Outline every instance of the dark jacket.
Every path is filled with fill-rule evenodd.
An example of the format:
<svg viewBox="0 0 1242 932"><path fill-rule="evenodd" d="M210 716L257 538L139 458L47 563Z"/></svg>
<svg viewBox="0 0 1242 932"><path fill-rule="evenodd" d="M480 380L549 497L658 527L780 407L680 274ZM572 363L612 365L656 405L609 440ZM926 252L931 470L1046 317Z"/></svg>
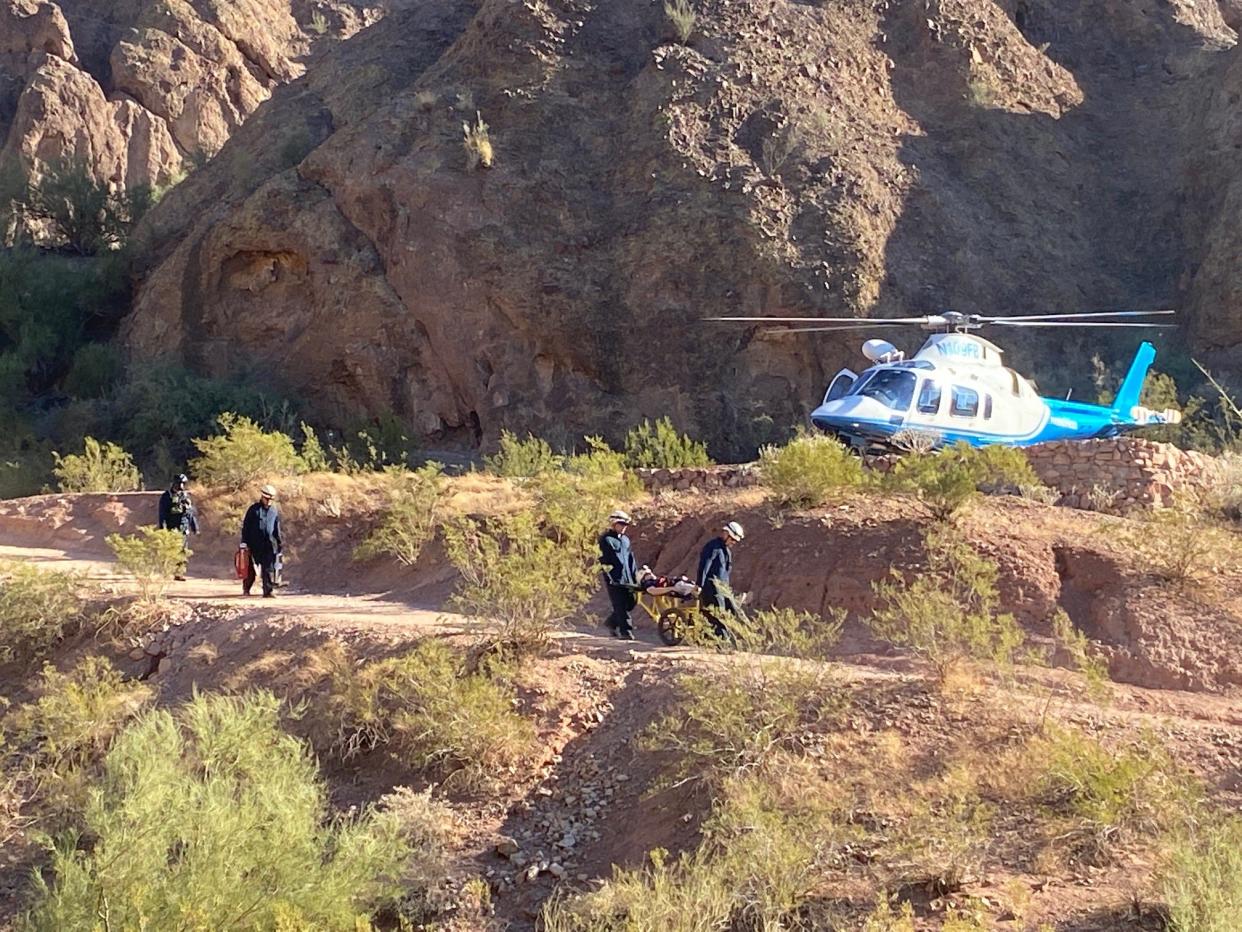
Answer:
<svg viewBox="0 0 1242 932"><path fill-rule="evenodd" d="M600 554L600 561L604 568L605 580L607 584L617 586L636 586L637 567L628 537L610 529L599 538Z"/></svg>
<svg viewBox="0 0 1242 932"><path fill-rule="evenodd" d="M188 494L183 492L176 495L170 490L165 490L159 502L158 528L164 530L173 530L185 533L198 533L196 512Z"/></svg>
<svg viewBox="0 0 1242 932"><path fill-rule="evenodd" d="M717 583L729 584L732 564L732 553L723 540L717 537L709 541L701 552L697 581L702 590L701 600L711 602L719 602L722 596L717 589Z"/></svg>
<svg viewBox="0 0 1242 932"><path fill-rule="evenodd" d="M254 557L261 562L267 562L274 558L282 549L279 513L275 503L266 507L257 501L247 511L243 520L241 540L251 551Z"/></svg>

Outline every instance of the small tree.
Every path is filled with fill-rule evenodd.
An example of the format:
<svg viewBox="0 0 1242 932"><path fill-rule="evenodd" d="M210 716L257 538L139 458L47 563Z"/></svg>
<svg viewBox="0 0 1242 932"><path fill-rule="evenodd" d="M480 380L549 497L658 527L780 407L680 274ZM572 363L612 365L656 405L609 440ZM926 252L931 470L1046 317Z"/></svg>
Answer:
<svg viewBox="0 0 1242 932"><path fill-rule="evenodd" d="M48 224L57 240L81 255L91 255L124 245L132 228L151 205L152 199L149 187L115 192L105 183L97 181L82 159L51 164L39 179L28 185L19 209L27 218Z"/></svg>
<svg viewBox="0 0 1242 932"><path fill-rule="evenodd" d="M780 504L793 507L814 507L824 504L841 489L860 485L864 479L861 461L837 440L824 436L803 433L783 447L766 446L760 450L759 471L764 484Z"/></svg>
<svg viewBox="0 0 1242 932"><path fill-rule="evenodd" d="M405 566L413 566L427 541L434 535L438 523L444 488L442 473L439 464L430 463L413 472L400 470L392 474L388 505L378 525L355 551L354 559L365 560L384 555L393 557Z"/></svg>
<svg viewBox="0 0 1242 932"><path fill-rule="evenodd" d="M1022 451L1016 448L997 445L975 448L963 443L936 452L908 453L900 459L884 480L887 487L896 491L913 492L922 500L939 520L948 520L965 504L976 496L981 489L990 490L1028 491L1042 485Z"/></svg>
<svg viewBox="0 0 1242 932"><path fill-rule="evenodd" d="M305 463L295 450L293 440L285 433L265 431L250 418L227 412L218 416L217 423L223 433L204 439L194 439L193 443L200 455L191 461L190 468L194 475L206 485L237 489L267 477L294 475L305 471Z"/></svg>
<svg viewBox="0 0 1242 932"><path fill-rule="evenodd" d="M677 432L669 418L663 417L654 422L645 420L627 434L625 448L626 465L632 468L663 468L704 467L712 464L705 445Z"/></svg>
<svg viewBox="0 0 1242 932"><path fill-rule="evenodd" d="M936 527L924 537L929 569L907 583L895 570L893 579L873 585L882 604L867 622L877 636L893 644L906 647L932 664L943 683L961 663L979 659L1008 664L1024 638L1012 615L998 612L997 566L948 529Z"/></svg>
<svg viewBox="0 0 1242 932"><path fill-rule="evenodd" d="M83 606L79 591L80 579L73 574L40 570L24 564L0 565L0 664L15 660L32 661L45 655L82 620Z"/></svg>
<svg viewBox="0 0 1242 932"><path fill-rule="evenodd" d="M84 451L80 454L70 454L62 457L59 453L53 453L54 465L53 471L61 491L74 493L125 492L141 489L141 475L130 454L119 446L109 442L103 444L88 435L84 440Z"/></svg>
<svg viewBox="0 0 1242 932"><path fill-rule="evenodd" d="M150 602L159 599L173 578L184 573L191 552L184 547L184 536L178 531L141 527L137 534L126 536L114 534L108 536L105 541L113 552L120 567L136 579L142 600Z"/></svg>

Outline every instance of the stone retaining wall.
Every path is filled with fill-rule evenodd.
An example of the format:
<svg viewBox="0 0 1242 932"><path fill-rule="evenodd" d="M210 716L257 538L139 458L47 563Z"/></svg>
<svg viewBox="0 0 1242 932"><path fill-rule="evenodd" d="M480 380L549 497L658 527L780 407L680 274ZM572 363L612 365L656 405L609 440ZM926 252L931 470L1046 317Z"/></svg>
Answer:
<svg viewBox="0 0 1242 932"><path fill-rule="evenodd" d="M1111 497L1115 505L1169 506L1180 496L1194 497L1204 492L1213 481L1219 466L1215 458L1201 453L1184 451L1175 446L1132 437L1088 441L1069 441L1041 444L1024 450L1035 472L1044 483L1063 494L1062 504L1078 507L1096 506L1101 498Z"/></svg>
<svg viewBox="0 0 1242 932"><path fill-rule="evenodd" d="M1219 465L1213 457L1138 438L1123 437L1103 440L1055 442L1023 449L1040 480L1061 494L1061 504L1073 507L1169 506L1178 496L1195 496L1208 488ZM750 487L760 483L756 463L681 469L641 469L636 472L648 492L696 490L705 491ZM870 468L886 469L889 464L884 458L867 462Z"/></svg>

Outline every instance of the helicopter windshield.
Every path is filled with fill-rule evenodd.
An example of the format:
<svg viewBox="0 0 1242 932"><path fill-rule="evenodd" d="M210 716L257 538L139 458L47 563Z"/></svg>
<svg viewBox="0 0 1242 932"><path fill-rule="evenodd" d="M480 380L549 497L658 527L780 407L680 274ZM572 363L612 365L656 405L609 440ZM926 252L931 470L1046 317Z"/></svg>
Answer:
<svg viewBox="0 0 1242 932"><path fill-rule="evenodd" d="M858 387L853 394L873 398L891 409L904 412L909 409L913 397L916 380L915 372L904 369L882 369L875 372Z"/></svg>

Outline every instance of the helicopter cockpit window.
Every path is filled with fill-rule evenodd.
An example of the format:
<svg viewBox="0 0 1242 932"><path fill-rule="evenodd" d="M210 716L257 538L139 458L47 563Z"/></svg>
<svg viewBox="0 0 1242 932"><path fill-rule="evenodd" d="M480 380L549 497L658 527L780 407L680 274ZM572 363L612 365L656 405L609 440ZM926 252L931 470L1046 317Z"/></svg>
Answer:
<svg viewBox="0 0 1242 932"><path fill-rule="evenodd" d="M950 412L953 416L964 417L976 417L979 409L979 395L975 390L958 386L954 386L951 391L951 403Z"/></svg>
<svg viewBox="0 0 1242 932"><path fill-rule="evenodd" d="M923 382L918 396L917 409L920 413L935 415L939 411L942 394L941 386L933 380L928 379Z"/></svg>
<svg viewBox="0 0 1242 932"><path fill-rule="evenodd" d="M896 411L907 411L913 399L916 377L912 371L896 369L883 369L876 372L857 390L856 394L872 398Z"/></svg>

